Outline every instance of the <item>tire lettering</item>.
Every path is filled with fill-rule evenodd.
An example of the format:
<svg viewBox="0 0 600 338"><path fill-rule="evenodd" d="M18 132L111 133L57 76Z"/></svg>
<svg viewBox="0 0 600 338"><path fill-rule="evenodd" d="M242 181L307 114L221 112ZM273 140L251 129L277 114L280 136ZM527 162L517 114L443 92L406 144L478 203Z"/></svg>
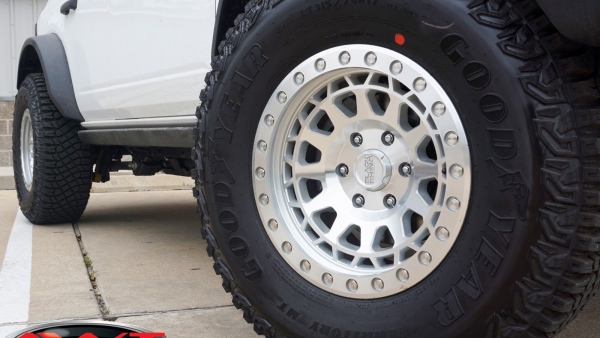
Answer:
<svg viewBox="0 0 600 338"><path fill-rule="evenodd" d="M506 118L507 114L507 105L504 99L498 95L492 94L486 94L481 98L479 103L481 112L488 121L492 123L498 123L502 121Z"/></svg>
<svg viewBox="0 0 600 338"><path fill-rule="evenodd" d="M249 249L247 243L242 238L238 237L232 237L229 242L229 246L230 250L235 257L239 258L243 258L247 256L249 252Z"/></svg>
<svg viewBox="0 0 600 338"><path fill-rule="evenodd" d="M459 48L464 49L468 49L469 45L464 37L456 34L452 34L445 37L441 42L440 47L442 51L451 62L454 66L461 62L464 58L463 54L459 50Z"/></svg>
<svg viewBox="0 0 600 338"><path fill-rule="evenodd" d="M284 313L286 314L286 316L296 321L298 317L300 314L299 312L295 310L291 307L288 308L288 306L286 303L282 303L278 308ZM287 308L287 313L286 311Z"/></svg>
<svg viewBox="0 0 600 338"><path fill-rule="evenodd" d="M463 310L456 294L455 288L453 286L450 291L436 302L433 307L438 313L438 322L444 326L448 326L453 323L464 314L464 310Z"/></svg>
<svg viewBox="0 0 600 338"><path fill-rule="evenodd" d="M516 137L514 131L509 129L492 129L488 129L488 134L492 149L492 152L497 158L505 160L512 158L516 155L518 150L517 148Z"/></svg>
<svg viewBox="0 0 600 338"><path fill-rule="evenodd" d="M250 282L255 283L259 282L262 278L262 270L259 265L257 261L254 259L252 259L247 261L245 265L242 268L242 272L244 275Z"/></svg>
<svg viewBox="0 0 600 338"><path fill-rule="evenodd" d="M464 67L463 71L463 75L467 83L471 88L479 90L485 88L490 83L491 79L491 75L489 70L487 66L482 63L478 62L470 62Z"/></svg>
<svg viewBox="0 0 600 338"><path fill-rule="evenodd" d="M481 284L480 278L479 278L477 270L475 266L474 262L471 262L469 272L460 279L456 286L459 289L469 296L471 299L476 300L483 294L484 290Z"/></svg>
<svg viewBox="0 0 600 338"><path fill-rule="evenodd" d="M374 332L352 331L345 330L335 327L329 326L315 321L308 327L316 336L317 334L331 338L383 338L392 337L396 338L407 337L406 333L399 330L381 331Z"/></svg>
<svg viewBox="0 0 600 338"><path fill-rule="evenodd" d="M478 251L475 256L475 260L481 263L484 267L488 268L488 273L490 277L494 277L496 274L501 263L502 263L503 257L488 241L484 236L481 243Z"/></svg>
<svg viewBox="0 0 600 338"><path fill-rule="evenodd" d="M235 232L238 228L238 222L236 217L234 213L228 210L225 210L220 213L219 217L219 221L223 229L224 229L229 232Z"/></svg>
<svg viewBox="0 0 600 338"><path fill-rule="evenodd" d="M515 222L515 218L504 218L497 216L494 212L490 211L490 214L488 219L487 226L491 228L498 236L500 240L504 247L508 249L510 241L508 236L513 232Z"/></svg>

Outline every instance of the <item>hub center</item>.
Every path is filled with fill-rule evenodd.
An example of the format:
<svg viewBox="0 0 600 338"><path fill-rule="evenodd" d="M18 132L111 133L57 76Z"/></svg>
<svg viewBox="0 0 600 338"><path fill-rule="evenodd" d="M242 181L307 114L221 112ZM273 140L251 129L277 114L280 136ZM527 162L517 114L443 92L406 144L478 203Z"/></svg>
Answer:
<svg viewBox="0 0 600 338"><path fill-rule="evenodd" d="M378 191L384 188L389 183L392 172L392 166L388 157L381 151L374 149L370 149L360 154L357 159L354 166L354 175L359 184L369 191Z"/></svg>

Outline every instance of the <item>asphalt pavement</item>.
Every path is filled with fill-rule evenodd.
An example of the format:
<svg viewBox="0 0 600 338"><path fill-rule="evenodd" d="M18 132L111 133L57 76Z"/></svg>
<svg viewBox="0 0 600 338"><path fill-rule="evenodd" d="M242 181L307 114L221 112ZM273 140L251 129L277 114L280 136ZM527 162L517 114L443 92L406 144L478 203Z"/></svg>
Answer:
<svg viewBox="0 0 600 338"><path fill-rule="evenodd" d="M175 337L255 337L252 327L242 319L242 313L231 305L231 297L222 290L220 278L213 271L211 259L206 255L204 242L201 237L199 222L195 216L196 204L190 189L170 191L117 192L93 193L86 211L80 221L75 224L44 226L32 226L19 211L15 191L10 190L0 191L0 337L25 326L52 321L72 319L105 319L137 325ZM559 337L600 337L600 299L593 299L578 317Z"/></svg>

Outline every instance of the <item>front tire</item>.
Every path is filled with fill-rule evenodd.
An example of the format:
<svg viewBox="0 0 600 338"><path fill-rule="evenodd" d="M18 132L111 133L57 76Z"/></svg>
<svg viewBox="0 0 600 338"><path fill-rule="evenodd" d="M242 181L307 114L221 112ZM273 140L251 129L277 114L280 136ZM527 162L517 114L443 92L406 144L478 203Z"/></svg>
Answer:
<svg viewBox="0 0 600 338"><path fill-rule="evenodd" d="M460 2L409 2L401 6L376 2L282 1L252 1L221 47L203 95L198 138L197 193L209 253L215 260L215 270L223 277L225 290L232 293L234 305L244 310L244 318L265 336L418 336L544 336L558 332L575 316L597 288L598 260L595 236L598 216L597 171L599 129L588 108L598 105L597 70L584 67L594 53L563 40L531 1L484 1L468 7ZM287 131L311 126L306 116L320 113L318 99L302 99L317 108L301 110L289 108L303 94L290 89L300 66L308 60L322 74L296 81L326 84L327 67L344 63L345 57L328 61L321 54L338 47L351 53L350 60L361 60L363 69L373 69L368 51L350 52L354 45L369 46L379 54L404 56L424 69L449 97L465 134L440 122L433 106L418 97L417 76L405 83L391 73L385 77L397 80L421 123L439 131L440 139L431 134L435 158L427 145L418 149L431 161L452 153L455 139L468 149L461 170L452 172L453 161L439 167L438 188L445 182L448 189L429 196L440 214L420 221L444 220L444 213L463 213L458 223L435 224L406 261L414 260L413 269L433 267L412 285L406 281L419 273L405 273L402 259L372 273L375 261L355 269L356 278L329 271L319 279L309 276L309 270L329 268L325 263L315 267L318 253L292 260L291 255L304 250L302 240L276 238L273 233L306 228L303 222L277 214L283 208L267 209L275 203L314 198L323 182L298 193L280 184L281 178L293 177L294 170L277 161L288 148L276 142L303 141ZM338 127L333 119L316 121L313 130L333 133ZM429 241L440 247L455 242L439 256L421 255ZM346 210L334 210L339 214L363 207L350 193ZM285 138L279 138L260 131L270 127L285 131ZM450 186L458 172L468 194ZM402 119L399 124L409 130L419 124L414 118ZM319 163L320 158L313 149L304 162ZM312 229L314 243L323 243L319 229ZM400 248L397 238L378 249ZM324 256L334 249L331 242L320 249ZM282 105L277 114L270 113L271 102ZM439 227L451 227L449 233L437 234ZM389 85L394 80L382 80L372 85ZM371 190L359 193L368 201ZM328 265L332 269L343 263L338 260ZM388 160L401 170L404 163ZM338 289L333 289L338 278L344 278ZM373 97L373 105L388 101ZM343 142L353 143L353 132ZM354 87L350 80L339 88ZM317 97L325 101L330 90ZM274 124L287 118L291 124ZM339 166L331 174L340 176ZM371 283L360 280L366 274ZM279 171L269 177L269 170Z"/></svg>
<svg viewBox="0 0 600 338"><path fill-rule="evenodd" d="M63 117L52 102L48 94L43 74L30 74L24 80L17 95L15 103L13 133L13 163L16 188L20 206L24 215L34 224L51 224L73 222L80 218L87 204L91 190L93 161L90 147L80 141L77 134L80 128L77 122Z"/></svg>

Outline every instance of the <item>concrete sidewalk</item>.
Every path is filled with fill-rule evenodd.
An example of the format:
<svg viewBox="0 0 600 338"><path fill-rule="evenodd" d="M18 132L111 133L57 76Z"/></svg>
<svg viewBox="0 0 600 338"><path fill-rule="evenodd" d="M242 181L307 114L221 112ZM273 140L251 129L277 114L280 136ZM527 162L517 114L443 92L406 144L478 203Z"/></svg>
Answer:
<svg viewBox="0 0 600 338"><path fill-rule="evenodd" d="M255 337L252 327L243 320L242 313L231 305L231 297L222 290L220 278L213 272L212 261L205 253L205 244L200 235L200 224L195 215L196 203L190 190L173 191L92 193L88 207L81 220L76 225L32 226L32 245L30 299L27 303L28 319L21 322L0 322L0 337L16 327L55 320L104 318L141 326L156 331L166 332L168 337ZM593 299L579 316L559 337L597 337L600 330L600 299ZM18 208L15 191L0 191L0 272ZM0 316L3 309L0 303Z"/></svg>
<svg viewBox="0 0 600 338"><path fill-rule="evenodd" d="M104 318L132 324L167 333L169 337L255 337L251 326L244 321L241 312L232 306L231 297L222 290L220 278L214 272L211 259L206 255L205 244L200 235L200 227L195 215L195 201L190 190L182 191L117 192L92 195L85 214L76 225L33 226L33 251L28 325L55 320ZM0 191L0 267L18 208L15 191ZM74 229L79 229L83 250L80 246ZM0 333L3 327L22 323L0 323ZM89 270L84 262L83 252L88 258ZM99 308L98 298L104 302L105 308ZM89 271L93 271L94 285L90 279Z"/></svg>

